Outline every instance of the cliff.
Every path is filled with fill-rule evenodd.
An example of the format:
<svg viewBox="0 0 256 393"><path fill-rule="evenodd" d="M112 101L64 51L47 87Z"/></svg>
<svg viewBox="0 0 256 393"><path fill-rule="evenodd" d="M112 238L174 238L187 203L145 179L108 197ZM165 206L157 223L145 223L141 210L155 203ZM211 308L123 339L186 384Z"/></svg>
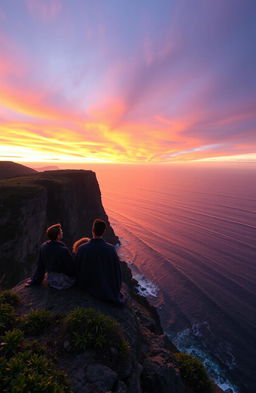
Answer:
<svg viewBox="0 0 256 393"><path fill-rule="evenodd" d="M37 171L33 169L26 166L9 161L0 161L0 179L2 179L12 177L28 175L34 173L38 172Z"/></svg>
<svg viewBox="0 0 256 393"><path fill-rule="evenodd" d="M163 333L156 310L142 297L137 294L135 282L127 265L124 261L122 265L124 283L122 289L128 300L127 306L121 308L104 303L75 288L61 291L48 288L46 283L38 287L25 288L23 281L12 289L20 298L19 304L0 293L0 391L10 393L10 385L19 392L40 391L48 393L192 393L191 386L182 375L174 353L178 351ZM38 246L44 239L44 232L47 226L61 221L64 231L64 241L69 245L82 236L89 236L93 220L98 217L108 220L101 202L101 194L95 174L91 171L74 171L68 170L39 173L28 176L0 181L0 261L3 278L2 286L10 287L26 277L30 272L37 255ZM202 374L193 363L188 365L189 379L193 381L193 392L204 393L212 391L200 387ZM105 238L115 244L118 240L110 226ZM63 382L62 374L59 370L65 370L68 383ZM10 308L6 301L15 304L15 309ZM34 314L41 309L43 314ZM19 329L6 332L12 328Z"/></svg>
<svg viewBox="0 0 256 393"><path fill-rule="evenodd" d="M121 308L104 303L75 288L63 291L59 291L43 286L35 288L25 288L22 283L13 289L21 297L21 303L18 309L19 315L26 315L33 310L38 309L48 310L59 318L77 307L96 310L117 322L129 346L129 350L121 358L116 350L115 339L108 354L108 348L104 348L104 351L90 348L83 351L74 351L70 340L63 332L64 323L54 326L54 332L45 333L37 337L37 342L49 345L58 356L57 366L66 372L73 393L103 393L107 392L124 393L180 393L191 392L185 386L181 378L173 353L176 349L166 338L163 334L156 311L147 303L146 299L136 296L132 289L132 280L127 265L123 263L124 274L126 281L130 286L124 283L123 290L128 298L128 307ZM97 339L96 332L93 340Z"/></svg>
<svg viewBox="0 0 256 393"><path fill-rule="evenodd" d="M101 218L108 222L108 218L102 205L100 189L94 172L79 170L66 170L62 171L52 171L33 174L29 176L19 177L0 180L0 272L1 286L6 288L14 285L30 273L37 257L38 247L45 240L45 229L55 223L61 223L64 231L64 242L70 246L73 242L81 237L90 236L92 223L95 218ZM107 241L116 244L118 240L110 226L105 237Z"/></svg>

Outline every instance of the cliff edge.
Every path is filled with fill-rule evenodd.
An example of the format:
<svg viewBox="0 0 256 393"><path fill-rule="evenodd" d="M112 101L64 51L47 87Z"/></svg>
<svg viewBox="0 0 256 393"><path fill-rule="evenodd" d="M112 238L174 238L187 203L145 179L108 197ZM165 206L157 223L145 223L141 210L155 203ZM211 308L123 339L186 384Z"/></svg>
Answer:
<svg viewBox="0 0 256 393"><path fill-rule="evenodd" d="M45 285L37 287L24 288L23 282L13 289L20 296L21 302L18 308L18 314L22 316L27 315L34 309L48 310L55 316L54 320L62 321L48 328L47 332L37 336L37 342L48 346L58 357L57 366L66 373L72 392L77 393L104 393L108 392L123 393L181 393L190 392L189 388L184 385L173 353L176 349L163 334L156 311L147 303L146 299L136 296L131 287L124 283L123 289L128 299L128 305L122 308L102 302L92 297L85 292L75 288L60 291L49 288ZM65 317L68 313L81 308L85 310L95 310L101 314L108 317L117 322L126 341L129 349L120 355L117 348L117 340L114 340L110 347L89 348L84 350L74 350L71 339L65 334ZM123 262L122 269L127 283L132 280L128 267ZM97 342L97 332L95 331L93 340Z"/></svg>
<svg viewBox="0 0 256 393"><path fill-rule="evenodd" d="M7 288L12 286L30 274L37 257L39 245L46 240L45 231L48 226L61 222L64 233L64 242L70 247L75 240L85 236L91 237L91 226L95 218L100 218L108 222L108 218L102 205L100 189L94 172L82 170L61 170L36 173L30 175L0 180L0 274L1 286ZM116 244L118 239L109 225L105 238L109 243Z"/></svg>

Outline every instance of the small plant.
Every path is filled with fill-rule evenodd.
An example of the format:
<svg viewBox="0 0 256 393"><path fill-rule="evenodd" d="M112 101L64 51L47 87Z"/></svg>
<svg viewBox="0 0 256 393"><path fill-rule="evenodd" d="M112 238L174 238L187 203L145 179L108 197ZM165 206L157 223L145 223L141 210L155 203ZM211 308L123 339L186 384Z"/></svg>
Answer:
<svg viewBox="0 0 256 393"><path fill-rule="evenodd" d="M1 353L8 357L14 354L19 350L22 343L24 339L24 336L22 331L17 329L12 329L14 330L7 331L3 337L2 338L1 349Z"/></svg>
<svg viewBox="0 0 256 393"><path fill-rule="evenodd" d="M5 290L0 292L0 304L8 304L12 306L16 306L20 303L20 299L18 295L15 293L9 290Z"/></svg>
<svg viewBox="0 0 256 393"><path fill-rule="evenodd" d="M123 335L117 322L106 316L92 309L78 308L68 314L65 320L66 328L71 337L71 342L75 350L82 351L89 349L105 349L116 348L117 352L122 355L128 354L129 346Z"/></svg>
<svg viewBox="0 0 256 393"><path fill-rule="evenodd" d="M32 356L32 354L44 355L46 356L51 355L51 350L49 353L49 350L46 345L45 345L41 343L36 340L30 340L32 341L24 342L23 345L23 351L26 352L30 352Z"/></svg>
<svg viewBox="0 0 256 393"><path fill-rule="evenodd" d="M66 380L65 373L55 369L53 363L46 358L47 357L34 354L32 356L30 352L21 352L14 356L8 361L0 357L0 388L2 393L17 392L56 393L69 393L71 392Z"/></svg>
<svg viewBox="0 0 256 393"><path fill-rule="evenodd" d="M16 314L14 308L8 304L0 304L0 335L4 333L6 331L12 328L15 322L16 318Z"/></svg>
<svg viewBox="0 0 256 393"><path fill-rule="evenodd" d="M196 393L210 393L214 392L213 384L209 378L203 365L199 360L188 354L184 353L177 353L175 354L177 361L178 365L180 369L181 375L184 380L192 390Z"/></svg>
<svg viewBox="0 0 256 393"><path fill-rule="evenodd" d="M49 311L45 310L35 310L28 314L26 315L21 318L21 327L25 334L30 335L38 335L43 333L47 327L51 324L52 320L52 315Z"/></svg>

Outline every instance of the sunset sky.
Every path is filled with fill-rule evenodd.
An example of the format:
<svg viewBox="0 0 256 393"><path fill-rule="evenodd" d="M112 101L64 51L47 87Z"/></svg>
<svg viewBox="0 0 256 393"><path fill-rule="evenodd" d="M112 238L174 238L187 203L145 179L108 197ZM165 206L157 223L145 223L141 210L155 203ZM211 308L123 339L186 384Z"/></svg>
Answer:
<svg viewBox="0 0 256 393"><path fill-rule="evenodd" d="M98 162L131 163L173 163L197 160L256 162L256 0L0 0L0 159L20 162L75 163Z"/></svg>

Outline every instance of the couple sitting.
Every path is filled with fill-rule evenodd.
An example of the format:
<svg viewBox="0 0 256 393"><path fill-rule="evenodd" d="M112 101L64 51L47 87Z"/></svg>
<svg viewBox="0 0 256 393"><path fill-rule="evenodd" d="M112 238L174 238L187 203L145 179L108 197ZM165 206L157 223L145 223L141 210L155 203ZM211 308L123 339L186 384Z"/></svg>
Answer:
<svg viewBox="0 0 256 393"><path fill-rule="evenodd" d="M103 240L103 235L106 229L106 224L103 220L97 219L93 222L92 233L93 237L91 240L87 238L83 238L76 242L73 247L73 257L69 250L62 241L63 236L63 232L60 224L53 225L47 229L48 240L40 246L39 257L36 269L31 281L25 284L27 286L39 285L43 280L46 272L48 275L48 285L57 289L66 289L76 284L79 288L84 289L92 295L102 300L113 302L119 304L123 304L123 297L120 292L121 284L121 273L120 262L114 246L108 243Z"/></svg>

